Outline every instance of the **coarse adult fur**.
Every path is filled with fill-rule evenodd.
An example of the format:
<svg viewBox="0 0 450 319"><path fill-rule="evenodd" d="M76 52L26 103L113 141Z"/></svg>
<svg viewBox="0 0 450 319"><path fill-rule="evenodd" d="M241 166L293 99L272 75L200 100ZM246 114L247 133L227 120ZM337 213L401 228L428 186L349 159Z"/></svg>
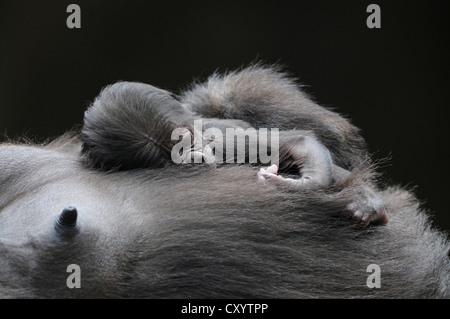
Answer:
<svg viewBox="0 0 450 319"><path fill-rule="evenodd" d="M150 161L139 145L149 145L147 149L160 149L167 139L147 132L148 126L164 125L165 112L147 113L162 118L163 124L146 123L141 112L107 114L100 126L105 134L95 135L97 125L86 126L82 134L60 139L46 146L0 145L0 212L0 297L32 297L237 298L450 298L450 264L448 256L450 245L445 235L431 227L426 213L412 193L395 185L376 190L389 212L389 224L381 226L360 227L346 217L346 210L361 194L361 190L373 181L374 173L362 138L355 127L342 117L315 104L300 91L293 81L277 70L256 65L238 72L212 76L206 83L196 85L177 97L185 109L201 116L245 121L255 127L277 127L284 130L310 130L329 149L334 162L352 172L341 180L319 189L295 189L282 184L259 183L256 179L258 168L250 165L172 165L163 150ZM78 208L79 232L63 239L54 229L54 224L61 212L60 206L71 204ZM108 129L104 124L113 119L130 121L126 127L116 126L113 135L123 147L112 152L92 151L95 146L110 147L104 140ZM80 265L82 272L82 289L67 289L65 268L72 263ZM365 282L370 274L366 270L370 264L378 264L381 270L381 288L369 288ZM159 105L152 97L150 105ZM142 138L142 131L152 138Z"/></svg>

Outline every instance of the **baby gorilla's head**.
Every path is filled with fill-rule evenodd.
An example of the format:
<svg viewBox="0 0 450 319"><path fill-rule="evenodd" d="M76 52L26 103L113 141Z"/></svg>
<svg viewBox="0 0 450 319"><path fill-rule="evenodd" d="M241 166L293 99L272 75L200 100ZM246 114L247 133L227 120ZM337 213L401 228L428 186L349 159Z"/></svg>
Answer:
<svg viewBox="0 0 450 319"><path fill-rule="evenodd" d="M93 168L110 169L129 169L159 166L165 163L170 157L170 152L172 147L171 134L174 129L180 127L190 128L193 122L191 113L183 108L179 102L170 95L170 93L147 84L131 82L118 82L103 89L101 93L85 113L82 134L83 143L82 150L87 165Z"/></svg>

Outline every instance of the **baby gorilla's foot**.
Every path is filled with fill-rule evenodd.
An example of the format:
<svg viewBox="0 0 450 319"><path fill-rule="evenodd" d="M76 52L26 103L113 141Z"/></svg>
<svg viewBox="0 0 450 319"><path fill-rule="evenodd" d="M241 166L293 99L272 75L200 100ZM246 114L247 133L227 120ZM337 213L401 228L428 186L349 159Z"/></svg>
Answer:
<svg viewBox="0 0 450 319"><path fill-rule="evenodd" d="M365 227L370 224L379 224L383 225L388 223L389 218L388 217L387 210L382 199L376 193L374 190L367 186L361 188L360 192L355 200L351 204L347 205L347 209L352 217L352 219L359 223L361 226Z"/></svg>

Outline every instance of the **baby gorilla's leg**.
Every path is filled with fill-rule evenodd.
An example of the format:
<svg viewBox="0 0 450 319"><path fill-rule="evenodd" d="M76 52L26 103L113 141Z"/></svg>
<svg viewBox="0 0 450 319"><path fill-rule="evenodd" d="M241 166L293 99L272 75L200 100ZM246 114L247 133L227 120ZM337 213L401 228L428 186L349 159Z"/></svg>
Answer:
<svg viewBox="0 0 450 319"><path fill-rule="evenodd" d="M267 169L261 169L258 174L258 178L262 180L267 178L271 178L282 181L296 187L303 187L312 188L325 187L330 185L332 181L332 160L329 151L319 142L313 136L298 136L295 142L289 142L289 145L284 144L280 149L280 166L283 171L293 167L297 169L300 176L298 179L290 178L285 178L278 175L278 167L273 165Z"/></svg>

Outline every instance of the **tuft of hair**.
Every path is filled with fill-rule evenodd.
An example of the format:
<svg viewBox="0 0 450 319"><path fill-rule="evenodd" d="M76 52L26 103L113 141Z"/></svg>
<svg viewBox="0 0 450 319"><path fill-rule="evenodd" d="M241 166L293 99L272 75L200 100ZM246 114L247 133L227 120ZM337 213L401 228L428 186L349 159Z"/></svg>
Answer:
<svg viewBox="0 0 450 319"><path fill-rule="evenodd" d="M73 157L78 157L81 151L81 144L80 135L81 127L75 126L73 129L67 132L44 145L45 148L51 150L68 155L75 156Z"/></svg>
<svg viewBox="0 0 450 319"><path fill-rule="evenodd" d="M178 127L190 128L189 121L191 114L168 92L146 84L135 82L119 82L105 87L85 113L84 120L84 126L81 133L82 139L82 154L87 165L92 168L108 170L115 169L130 169L161 166L170 156L170 151L172 147L171 132Z"/></svg>

